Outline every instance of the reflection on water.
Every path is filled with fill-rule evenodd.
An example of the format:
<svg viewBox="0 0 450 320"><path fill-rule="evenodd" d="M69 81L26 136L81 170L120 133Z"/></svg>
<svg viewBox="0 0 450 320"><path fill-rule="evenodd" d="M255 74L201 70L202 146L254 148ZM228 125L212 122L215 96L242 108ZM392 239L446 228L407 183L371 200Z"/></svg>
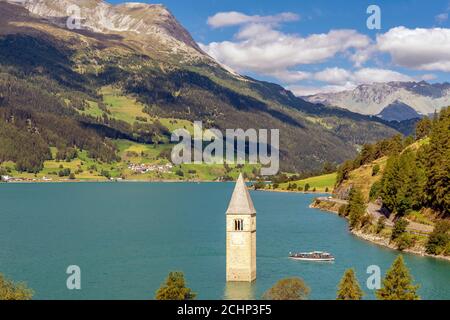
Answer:
<svg viewBox="0 0 450 320"><path fill-rule="evenodd" d="M253 300L257 298L259 298L255 296L255 281L251 283L245 282L227 282L225 287L224 298L226 300Z"/></svg>

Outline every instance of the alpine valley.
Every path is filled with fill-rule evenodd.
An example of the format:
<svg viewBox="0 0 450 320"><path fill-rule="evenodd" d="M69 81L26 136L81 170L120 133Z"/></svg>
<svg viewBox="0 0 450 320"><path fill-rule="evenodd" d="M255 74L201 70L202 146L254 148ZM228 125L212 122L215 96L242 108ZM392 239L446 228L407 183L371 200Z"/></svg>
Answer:
<svg viewBox="0 0 450 320"><path fill-rule="evenodd" d="M283 170L302 172L322 168L325 163L340 163L356 154L361 145L399 134L392 124L379 118L360 114L340 108L308 102L276 84L256 80L236 73L219 63L203 52L188 32L164 6L136 3L113 5L100 0L30 0L19 3L1 0L0 5L0 157L0 162L9 175L27 173L50 177L66 176L70 173L81 179L127 176L136 179L136 170L130 170L130 164L168 164L171 132L178 127L191 129L194 121L203 121L204 126L223 129L230 128L280 129L280 163ZM188 175L198 179L211 179L229 172L221 165L214 174L210 172L202 176L191 167L172 168L158 178L173 179ZM67 28L67 7L78 5L81 11L81 28ZM431 110L418 110L424 113Z"/></svg>

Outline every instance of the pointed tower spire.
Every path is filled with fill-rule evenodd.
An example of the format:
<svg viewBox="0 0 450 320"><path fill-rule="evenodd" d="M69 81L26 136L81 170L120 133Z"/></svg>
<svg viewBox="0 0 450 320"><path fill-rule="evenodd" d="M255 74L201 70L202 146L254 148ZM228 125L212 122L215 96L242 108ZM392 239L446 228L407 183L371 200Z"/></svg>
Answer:
<svg viewBox="0 0 450 320"><path fill-rule="evenodd" d="M244 180L242 173L240 173L239 177L236 183L229 205L226 214L255 214L256 212L251 198Z"/></svg>

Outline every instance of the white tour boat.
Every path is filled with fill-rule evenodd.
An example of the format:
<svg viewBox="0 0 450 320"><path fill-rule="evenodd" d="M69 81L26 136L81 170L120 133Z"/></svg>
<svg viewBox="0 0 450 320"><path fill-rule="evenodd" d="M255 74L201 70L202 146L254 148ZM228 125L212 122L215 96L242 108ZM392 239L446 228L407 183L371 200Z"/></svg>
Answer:
<svg viewBox="0 0 450 320"><path fill-rule="evenodd" d="M315 261L319 262L321 261L330 262L335 260L334 255L333 257L330 253L319 251L312 251L314 252L304 253L289 253L289 258L296 260L309 261Z"/></svg>

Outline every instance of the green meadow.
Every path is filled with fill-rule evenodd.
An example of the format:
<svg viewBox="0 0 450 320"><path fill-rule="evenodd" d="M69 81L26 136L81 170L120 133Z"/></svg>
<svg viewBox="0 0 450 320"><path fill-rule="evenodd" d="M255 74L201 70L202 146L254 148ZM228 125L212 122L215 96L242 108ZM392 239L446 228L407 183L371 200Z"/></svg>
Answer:
<svg viewBox="0 0 450 320"><path fill-rule="evenodd" d="M317 192L326 192L327 188L331 192L336 182L336 173L327 174L313 177L300 180L293 181L279 184L277 190L288 190L289 185L293 186L295 184L298 190L299 186L303 191L307 183L310 186L309 191L311 191L315 188Z"/></svg>
<svg viewBox="0 0 450 320"><path fill-rule="evenodd" d="M129 164L160 165L165 165L169 163L172 145L166 144L144 144L126 140L115 140L114 144L121 160L111 163L106 163L90 158L86 150L77 150L77 156L71 160L55 160L58 149L52 146L51 151L53 160L44 161L44 168L37 173L18 172L15 168L15 164L11 161L2 163L1 168L10 176L27 180L41 180L45 178L54 181L78 180L83 181L104 181L118 178L127 180L148 181L162 180L181 181L189 180L198 181L235 180L241 171L250 179L254 178L255 174L259 172L260 166L247 164L239 165L211 164L187 164L175 165L165 172L156 170L138 174L129 168ZM72 175L61 175L61 172L68 170Z"/></svg>

